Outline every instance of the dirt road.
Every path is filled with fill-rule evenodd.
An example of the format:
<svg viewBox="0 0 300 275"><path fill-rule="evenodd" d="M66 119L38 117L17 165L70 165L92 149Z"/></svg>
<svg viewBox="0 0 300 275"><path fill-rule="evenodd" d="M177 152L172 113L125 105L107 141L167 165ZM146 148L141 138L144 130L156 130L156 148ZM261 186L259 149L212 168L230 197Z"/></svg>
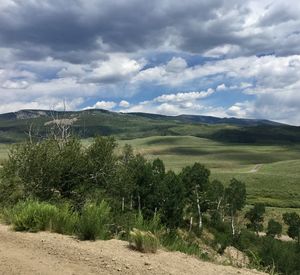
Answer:
<svg viewBox="0 0 300 275"><path fill-rule="evenodd" d="M0 225L0 274L10 275L13 274L32 275L39 274L43 275L94 274L197 274L213 275L215 274L222 275L241 274L252 275L261 273L244 269L239 269L228 266L223 266L201 261L195 258L180 253L168 252L161 250L156 254L143 254L129 249L126 242L117 240L90 242L82 242L67 236L47 232L33 233L23 233L10 231L7 226Z"/></svg>
<svg viewBox="0 0 300 275"><path fill-rule="evenodd" d="M261 169L263 165L261 164L256 164L250 171L250 173L255 173L259 171Z"/></svg>

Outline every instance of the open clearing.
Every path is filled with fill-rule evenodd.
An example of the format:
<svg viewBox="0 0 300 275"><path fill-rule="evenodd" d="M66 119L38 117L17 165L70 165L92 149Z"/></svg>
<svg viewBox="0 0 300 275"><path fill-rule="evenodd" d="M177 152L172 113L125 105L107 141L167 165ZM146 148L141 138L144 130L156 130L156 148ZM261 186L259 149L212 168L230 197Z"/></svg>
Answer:
<svg viewBox="0 0 300 275"><path fill-rule="evenodd" d="M230 266L224 266L202 261L193 257L177 252L168 252L161 250L156 254L143 254L129 249L127 242L116 240L89 242L81 242L67 236L47 232L33 233L28 233L14 232L10 231L8 226L0 225L0 238L1 242L0 251L0 274L11 275L16 274L29 275L42 274L44 275L77 274L181 274L229 275L238 274L253 275L262 273L252 270L235 268Z"/></svg>

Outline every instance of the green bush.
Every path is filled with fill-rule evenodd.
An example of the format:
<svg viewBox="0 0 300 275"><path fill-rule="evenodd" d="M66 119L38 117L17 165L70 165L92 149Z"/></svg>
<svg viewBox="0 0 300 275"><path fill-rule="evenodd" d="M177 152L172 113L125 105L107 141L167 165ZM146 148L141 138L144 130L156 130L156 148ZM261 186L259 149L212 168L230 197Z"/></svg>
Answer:
<svg viewBox="0 0 300 275"><path fill-rule="evenodd" d="M162 242L163 246L167 248L168 250L173 251L179 251L186 254L193 255L194 255L200 258L206 258L206 257L203 252L199 245L195 242L195 238L191 237L192 238L184 238L179 234L174 231L172 231L162 237Z"/></svg>
<svg viewBox="0 0 300 275"><path fill-rule="evenodd" d="M55 206L44 202L40 202L32 200L28 200L26 201L20 202L11 209L6 211L6 220L13 225L14 230L19 231L26 231L37 232L37 231L50 229L51 222L56 215L58 215L59 209Z"/></svg>
<svg viewBox="0 0 300 275"><path fill-rule="evenodd" d="M282 230L282 225L278 222L273 219L270 219L268 223L267 231L266 235L275 238L275 236L281 236Z"/></svg>
<svg viewBox="0 0 300 275"><path fill-rule="evenodd" d="M2 212L2 217L4 222L8 224L12 224L14 230L19 231L26 231L35 232L45 230L49 230L57 233L66 234L73 234L78 220L78 215L70 209L68 205L63 205L60 207L44 202L40 202L33 200L28 200L17 203L14 207L10 208L5 208Z"/></svg>
<svg viewBox="0 0 300 275"><path fill-rule="evenodd" d="M300 260L299 262L300 255L300 251L296 243L292 242L285 242L271 238L272 237L266 237L262 238L262 242L259 248L259 255L262 260L262 264L265 266L271 266L275 264L276 268L276 272L281 274L296 275L300 274Z"/></svg>
<svg viewBox="0 0 300 275"><path fill-rule="evenodd" d="M59 210L50 222L50 230L57 233L71 235L75 233L75 229L77 225L78 221L78 213L71 210L70 206L66 204L59 207Z"/></svg>
<svg viewBox="0 0 300 275"><path fill-rule="evenodd" d="M130 233L130 246L137 250L144 253L156 253L159 246L159 241L157 237L152 233L149 231L144 231L134 228Z"/></svg>
<svg viewBox="0 0 300 275"><path fill-rule="evenodd" d="M110 214L110 208L108 204L104 201L99 204L91 203L86 203L83 208L80 216L78 222L77 226L76 233L79 239L86 240L107 239L109 234L108 225Z"/></svg>
<svg viewBox="0 0 300 275"><path fill-rule="evenodd" d="M134 224L133 227L134 228L144 231L149 231L154 234L157 235L159 235L163 230L163 226L161 225L160 216L159 214L154 215L152 219L149 220L145 219L141 213L138 213L135 218Z"/></svg>

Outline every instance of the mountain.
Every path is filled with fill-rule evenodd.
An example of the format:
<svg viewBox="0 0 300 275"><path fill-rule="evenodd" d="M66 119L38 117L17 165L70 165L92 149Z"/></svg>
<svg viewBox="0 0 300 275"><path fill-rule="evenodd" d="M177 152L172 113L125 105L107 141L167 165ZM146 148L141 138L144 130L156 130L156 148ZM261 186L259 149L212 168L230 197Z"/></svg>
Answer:
<svg viewBox="0 0 300 275"><path fill-rule="evenodd" d="M222 118L210 116L194 115L188 115L168 116L155 114L143 113L130 113L128 114L133 114L138 116L145 117L153 119L167 119L190 123L214 124L225 124L241 126L248 126L269 125L283 125L283 124L276 122L268 120L260 119L242 119L233 117L227 118Z"/></svg>
<svg viewBox="0 0 300 275"><path fill-rule="evenodd" d="M67 112L44 110L24 110L4 114L0 114L0 142L10 143L25 140L28 129L32 129L36 136L42 137L47 135L53 126L58 123L68 124L72 124L72 129L75 134L83 138L88 138L97 135L112 135L122 139L127 139L157 135L162 136L168 135L181 136L187 135L212 139L223 142L246 143L300 143L300 127L291 126L267 120L230 118L221 118L209 116L191 115L168 116L155 114L141 113L121 113L98 109L92 109L80 111L65 111Z"/></svg>

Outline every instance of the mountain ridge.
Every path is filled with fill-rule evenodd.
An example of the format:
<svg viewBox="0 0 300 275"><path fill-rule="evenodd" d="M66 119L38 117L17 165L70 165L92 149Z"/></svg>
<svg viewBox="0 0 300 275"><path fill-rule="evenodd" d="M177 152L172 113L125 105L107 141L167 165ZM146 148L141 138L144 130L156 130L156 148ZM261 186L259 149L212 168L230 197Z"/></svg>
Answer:
<svg viewBox="0 0 300 275"><path fill-rule="evenodd" d="M267 125L289 125L265 119L251 119L247 118L227 117L222 117L199 115L193 115L183 114L172 116L152 113L136 112L118 112L110 111L102 109L91 109L75 111L57 111L37 109L22 109L16 112L12 112L4 113L0 114L0 119L7 119L11 120L16 119L27 119L43 117L52 117L56 115L62 115L77 114L79 115L83 113L94 112L108 113L115 114L132 115L144 117L152 119L163 119L178 120L182 122L195 123L218 124L227 124L248 126Z"/></svg>
<svg viewBox="0 0 300 275"><path fill-rule="evenodd" d="M300 143L300 127L283 124L268 120L229 118L221 118L209 116L189 115L168 116L164 115L144 113L128 113L116 112L100 109L90 109L79 111L65 111L39 110L28 109L10 113L0 114L0 143L11 143L23 141L26 137L29 129L34 129L40 139L50 134L57 122L72 124L72 129L73 133L81 138L87 138L94 137L98 135L107 136L112 135L119 139L130 139L147 137L152 136L192 136L211 139L219 142L232 143L246 143L283 144Z"/></svg>

